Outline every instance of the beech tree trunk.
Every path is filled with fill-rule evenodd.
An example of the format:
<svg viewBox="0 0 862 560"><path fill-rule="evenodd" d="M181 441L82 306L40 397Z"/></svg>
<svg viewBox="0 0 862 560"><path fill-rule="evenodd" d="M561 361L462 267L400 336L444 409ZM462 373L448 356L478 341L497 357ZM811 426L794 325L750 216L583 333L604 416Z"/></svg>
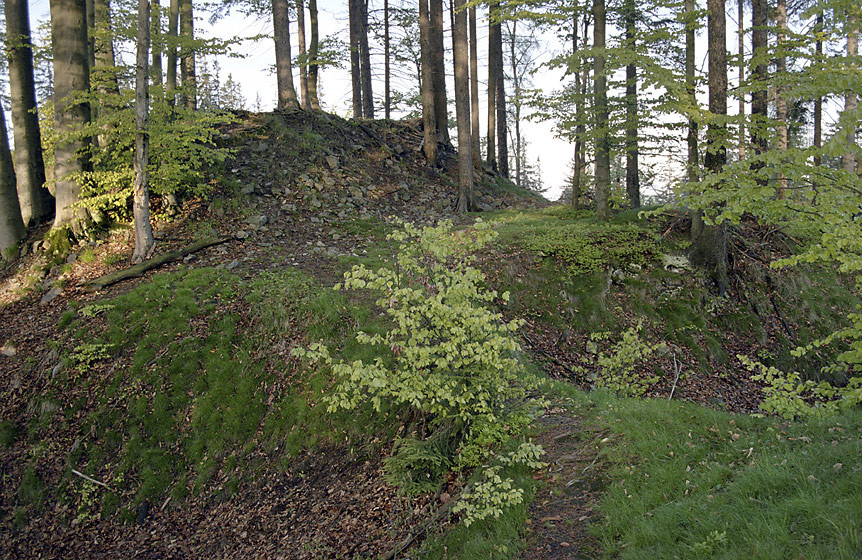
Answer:
<svg viewBox="0 0 862 560"><path fill-rule="evenodd" d="M55 163L54 167L56 206L54 228L69 227L74 234L80 237L90 222L86 209L72 208L80 199L80 186L72 176L91 169L88 151L90 138L75 137L74 133L90 123L90 104L75 98L90 91L86 13L85 3L74 0L50 0L54 79L55 132L58 136L72 138L55 146Z"/></svg>
<svg viewBox="0 0 862 560"><path fill-rule="evenodd" d="M471 123L471 149L474 167L479 171L481 167L480 134L479 109L478 68L478 45L476 19L476 8L474 6L469 8L469 18L468 22L469 32L470 83Z"/></svg>
<svg viewBox="0 0 862 560"><path fill-rule="evenodd" d="M507 28L509 39L510 63L512 75L512 83L514 91L513 105L514 109L514 143L515 155L514 159L515 167L515 185L522 186L523 153L520 129L521 109L520 90L520 78L517 67L516 44L517 37L516 33L517 29L517 20L512 22L511 28Z"/></svg>
<svg viewBox="0 0 862 560"><path fill-rule="evenodd" d="M493 1L489 5L488 79L488 101L487 106L488 112L487 145L487 163L493 171L497 171L496 148L496 112L497 108L496 99L498 75L498 66L496 62L496 51L495 46L497 41L497 37L501 32L499 23L494 21L497 14L497 9Z"/></svg>
<svg viewBox="0 0 862 560"><path fill-rule="evenodd" d="M443 9L442 0L430 0L429 5L431 53L432 83L434 98L434 111L436 122L436 130L438 141L445 145L451 144L448 129L448 112L444 62Z"/></svg>
<svg viewBox="0 0 862 560"><path fill-rule="evenodd" d="M768 46L767 19L768 5L766 0L752 0L752 54L754 61L754 89L752 93L751 113L752 143L755 154L765 153L768 148L767 138L763 129L766 123L768 107L767 83L768 75L768 61L769 55L767 51ZM763 164L758 164L755 169L761 168Z"/></svg>
<svg viewBox="0 0 862 560"><path fill-rule="evenodd" d="M46 177L41 144L41 135L37 112L33 59L27 0L5 0L6 33L11 104L11 112L15 149L15 171L20 212L25 225L35 225L53 212L53 197L45 186Z"/></svg>
<svg viewBox="0 0 862 560"><path fill-rule="evenodd" d="M819 96L815 100L814 117L813 146L818 149L822 147L822 106L823 98ZM821 61L823 56L823 43L821 34L823 30L823 12L819 11L816 17L816 26L815 30L817 38L815 48L817 62ZM813 159L814 166L822 166L822 157L818 150Z"/></svg>
<svg viewBox="0 0 862 560"><path fill-rule="evenodd" d="M308 0L308 4L310 28L310 42L308 52L308 96L311 109L319 111L321 109L318 94L318 89L319 69L317 63L318 59L319 45L318 15L317 4L316 0Z"/></svg>
<svg viewBox="0 0 862 560"><path fill-rule="evenodd" d="M581 97L581 90L580 69L575 67L574 76L574 84L576 95L576 103L575 112L576 126L575 145L573 159L572 179L571 183L572 189L572 195L571 204L575 209L579 209L579 201L581 194L581 157L582 141L584 130L581 123L584 113L583 101ZM574 61L579 49L579 6L575 5L573 9L572 54Z"/></svg>
<svg viewBox="0 0 862 560"><path fill-rule="evenodd" d="M137 44L135 109L136 121L133 197L133 208L135 243L132 259L133 263L139 263L145 259L154 242L150 220L149 205L149 187L148 164L149 140L148 122L149 102L149 67L148 62L150 38L150 6L148 0L138 0L138 29Z"/></svg>
<svg viewBox="0 0 862 560"><path fill-rule="evenodd" d="M187 108L194 110L197 108L196 83L196 74L195 49L189 43L194 40L194 21L193 0L181 0L180 11L180 25L182 37L186 43L182 49L181 64L181 75L183 90L184 101Z"/></svg>
<svg viewBox="0 0 862 560"><path fill-rule="evenodd" d="M113 42L112 20L109 0L94 0L95 19L94 24L95 33L93 42L95 70L93 74L94 86L101 92L119 95L119 89Z"/></svg>
<svg viewBox="0 0 862 560"><path fill-rule="evenodd" d="M848 149L842 157L842 166L844 170L850 173L856 173L856 162L855 153L856 143L855 124L849 128L847 135L847 143ZM848 14L847 25L848 29L847 36L847 44L846 48L848 58L853 59L858 55L858 39L859 31L858 27L859 21L853 16ZM857 106L857 97L856 93L852 91L848 91L845 95L845 112L852 112L856 110Z"/></svg>
<svg viewBox="0 0 862 560"><path fill-rule="evenodd" d="M739 61L738 65L739 87L743 88L745 74L744 15L744 0L738 0L737 7L738 29L738 43ZM746 158L745 124L745 93L740 90L738 104L739 123L738 140L738 154L740 162Z"/></svg>
<svg viewBox="0 0 862 560"><path fill-rule="evenodd" d="M779 80L775 90L776 115L778 136L777 145L779 151L786 152L788 147L787 108L787 101L785 93L785 86L780 82L786 78L786 54L782 51L785 47L787 26L787 13L786 0L777 0L776 18L777 30L777 37L776 44L779 51L776 61L776 76ZM780 170L777 174L777 181L776 198L785 199L788 182L787 178Z"/></svg>
<svg viewBox="0 0 862 560"><path fill-rule="evenodd" d="M594 48L597 52L594 56L594 86L596 122L595 141L595 149L596 171L595 176L596 190L597 218L602 221L610 218L609 200L610 180L609 121L607 91L607 81L605 73L606 23L605 0L594 0L593 6L594 28Z"/></svg>
<svg viewBox="0 0 862 560"><path fill-rule="evenodd" d="M174 106L176 100L177 80L177 65L179 6L179 0L170 0L169 7L167 36L166 41L166 47L167 51L166 60L165 94L169 105Z"/></svg>
<svg viewBox="0 0 862 560"><path fill-rule="evenodd" d="M433 79L432 75L431 62L430 20L429 15L429 0L419 0L419 18L421 55L420 59L421 73L421 91L423 115L423 129L424 133L423 148L426 160L426 164L430 167L436 167L438 154L437 145L436 122L434 111Z"/></svg>
<svg viewBox="0 0 862 560"><path fill-rule="evenodd" d="M468 211L473 206L473 166L469 76L468 23L467 10L465 6L465 0L455 0L453 34L453 50L455 77L455 92L459 161L459 196L456 211L463 213Z"/></svg>
<svg viewBox="0 0 862 560"><path fill-rule="evenodd" d="M712 115L727 115L727 88L726 17L723 0L708 0L709 94L709 109ZM702 235L692 245L691 255L693 262L705 268L713 281L720 295L725 296L727 289L727 261L726 228L724 224L705 226ZM726 162L726 151L727 131L725 124L712 123L707 130L708 145L705 157L705 166L711 173L720 173Z"/></svg>
<svg viewBox="0 0 862 560"><path fill-rule="evenodd" d="M370 52L368 38L368 0L357 0L359 10L359 19L360 73L362 92L362 105L363 117L369 119L374 119L374 106L372 86L372 78L370 60Z"/></svg>
<svg viewBox="0 0 862 560"><path fill-rule="evenodd" d="M639 178L638 111L637 86L637 67L635 63L626 65L626 128L625 132L626 166L626 193L631 208L637 208L641 207ZM625 41L627 50L634 53L636 46L636 6L634 0L626 0L624 9Z"/></svg>
<svg viewBox="0 0 862 560"><path fill-rule="evenodd" d="M277 109L292 109L299 107L293 81L292 69L288 4L286 0L272 0L274 48L275 52L278 96Z"/></svg>
<svg viewBox="0 0 862 560"><path fill-rule="evenodd" d="M384 0L383 10L384 16L384 119L390 120L391 106L390 77L390 41L389 18L389 9L388 0Z"/></svg>
<svg viewBox="0 0 862 560"><path fill-rule="evenodd" d="M359 25L360 11L359 4L363 0L348 0L349 12L349 32L352 90L353 116L358 119L363 117L362 88L360 64L360 42L359 37L360 23Z"/></svg>
<svg viewBox="0 0 862 560"><path fill-rule="evenodd" d="M300 104L303 109L310 110L310 106L308 86L308 65L306 49L305 26L305 13L304 0L296 0L297 26L297 33L299 64Z"/></svg>
<svg viewBox="0 0 862 560"><path fill-rule="evenodd" d="M161 86L163 77L162 48L161 13L159 0L152 0L150 39L152 58L152 64L150 72L151 78L151 84L154 86Z"/></svg>
<svg viewBox="0 0 862 560"><path fill-rule="evenodd" d="M16 186L16 177L8 140L5 116L5 112L0 102L0 256L4 261L17 255L17 245L26 236L26 228L21 213Z"/></svg>
<svg viewBox="0 0 862 560"><path fill-rule="evenodd" d="M697 24L695 17L695 0L685 0L686 30L685 64L686 84L686 89L691 107L697 107L695 85L695 39ZM698 122L693 118L689 118L687 134L687 178L689 183L693 184L697 182L699 177L698 130ZM704 225L701 210L694 210L691 214L691 242L697 241L703 233Z"/></svg>

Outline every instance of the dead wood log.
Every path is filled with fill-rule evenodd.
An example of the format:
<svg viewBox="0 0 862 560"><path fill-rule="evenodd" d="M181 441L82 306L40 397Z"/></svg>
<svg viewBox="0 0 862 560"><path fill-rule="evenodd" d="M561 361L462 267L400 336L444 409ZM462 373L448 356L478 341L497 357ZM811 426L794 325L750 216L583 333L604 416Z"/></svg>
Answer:
<svg viewBox="0 0 862 560"><path fill-rule="evenodd" d="M227 237L223 238L212 238L199 241L189 245L181 249L160 255L154 258L133 266L103 276L90 281L85 284L85 288L91 291L97 291L127 279L139 277L149 270L157 268L165 264L179 259L208 247L224 243L233 239L232 237Z"/></svg>

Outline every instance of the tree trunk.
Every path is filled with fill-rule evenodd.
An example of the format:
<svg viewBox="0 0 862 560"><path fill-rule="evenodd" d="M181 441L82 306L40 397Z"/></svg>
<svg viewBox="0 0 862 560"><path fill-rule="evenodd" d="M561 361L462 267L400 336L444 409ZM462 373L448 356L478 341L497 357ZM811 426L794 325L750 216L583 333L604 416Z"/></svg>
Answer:
<svg viewBox="0 0 862 560"><path fill-rule="evenodd" d="M152 0L151 25L150 31L151 35L150 41L152 56L152 64L150 73L151 77L151 84L157 87L162 85L163 74L162 55L161 13L159 0Z"/></svg>
<svg viewBox="0 0 862 560"><path fill-rule="evenodd" d="M303 109L310 110L310 105L308 87L308 63L306 50L305 27L305 13L304 0L296 0L297 24L298 59L299 69L300 95L300 104Z"/></svg>
<svg viewBox="0 0 862 560"><path fill-rule="evenodd" d="M767 80L769 52L768 54L767 16L768 8L767 0L752 0L752 57L754 61L754 86L752 94L751 112L752 142L755 154L762 154L766 152L768 147L767 138L764 129L768 115ZM763 164L758 164L755 169L761 168Z"/></svg>
<svg viewBox="0 0 862 560"><path fill-rule="evenodd" d="M726 17L723 0L708 0L709 95L709 110L714 115L721 116L727 114L727 84L726 29ZM692 258L694 262L706 268L720 295L725 296L727 289L727 261L726 228L724 224L705 226L702 236L692 246ZM708 142L705 158L705 167L712 173L721 173L726 161L726 150L727 132L725 124L715 123L710 125L707 132Z"/></svg>
<svg viewBox="0 0 862 560"><path fill-rule="evenodd" d="M626 114L626 142L626 190L630 208L637 208L641 207L640 194L639 175L638 116L637 81L637 67L635 63L631 63L626 66L626 92L625 96ZM626 0L624 10L625 40L628 52L635 52L636 46L636 8L634 0Z"/></svg>
<svg viewBox="0 0 862 560"><path fill-rule="evenodd" d="M90 170L88 150L90 139L73 134L90 123L90 104L77 98L90 91L85 4L74 0L51 0L50 5L52 32L54 83L55 131L58 136L71 139L55 146L55 163L54 168L56 203L54 228L70 227L75 236L81 236L89 221L86 210L72 207L80 198L80 186L73 176Z"/></svg>
<svg viewBox="0 0 862 560"><path fill-rule="evenodd" d="M695 0L685 0L686 32L685 64L686 86L689 102L693 108L697 106L695 86L695 39L697 24L695 13ZM696 183L699 177L698 132L698 122L692 117L688 119L687 144L688 151L687 158L687 179L690 184ZM693 210L691 216L691 242L697 241L703 233L704 225L701 210Z"/></svg>
<svg viewBox="0 0 862 560"><path fill-rule="evenodd" d="M777 145L779 151L786 152L788 147L787 108L787 101L783 82L786 78L786 56L784 52L787 26L787 15L786 0L777 0L776 20L777 28L777 43L778 55L776 59L776 76L778 80L775 93L777 129L778 136ZM776 197L783 200L786 196L788 181L786 175L780 170L777 175L777 184Z"/></svg>
<svg viewBox="0 0 862 560"><path fill-rule="evenodd" d="M359 17L360 75L362 91L362 101L363 117L369 119L374 119L374 106L372 86L372 78L370 60L370 52L368 38L368 0L358 0L358 7L360 8Z"/></svg>
<svg viewBox="0 0 862 560"><path fill-rule="evenodd" d="M384 119L389 120L391 116L390 68L390 41L389 18L389 9L388 0L384 0L384 5L383 9L384 13Z"/></svg>
<svg viewBox="0 0 862 560"><path fill-rule="evenodd" d="M288 5L287 0L272 0L273 16L273 31L275 50L278 97L277 105L278 109L294 109L299 107L293 81L292 70Z"/></svg>
<svg viewBox="0 0 862 560"><path fill-rule="evenodd" d="M515 164L515 185L522 186L522 178L523 160L524 154L522 148L522 142L520 130L521 108L521 100L520 77L518 73L516 53L516 30L517 20L512 22L512 26L509 31L510 63L511 67L514 92L513 104L514 108L514 140L515 156L514 160Z"/></svg>
<svg viewBox="0 0 862 560"><path fill-rule="evenodd" d="M308 4L310 28L310 42L308 52L308 93L310 108L317 111L321 110L318 94L318 83L319 69L317 64L319 47L318 13L316 0L308 0Z"/></svg>
<svg viewBox="0 0 862 560"><path fill-rule="evenodd" d="M138 0L138 26L136 72L135 120L136 124L133 196L133 207L135 242L132 261L138 263L144 260L153 244L153 237L149 214L148 167L149 137L148 123L149 101L149 70L148 63L150 36L150 6L148 0Z"/></svg>
<svg viewBox="0 0 862 560"><path fill-rule="evenodd" d="M856 168L855 152L856 144L856 138L855 129L859 119L854 119L847 133L847 143L848 149L842 157L842 168L849 173L856 173ZM847 58L853 61L858 54L858 20L853 16L848 13L847 22ZM857 109L857 98L856 93L852 91L848 91L845 95L845 101L844 112L851 113ZM851 65L856 65L851 61Z"/></svg>
<svg viewBox="0 0 862 560"><path fill-rule="evenodd" d="M497 164L498 171L504 178L509 178L508 151L508 137L505 85L504 62L502 40L502 33L500 29L500 24L497 24L498 29L494 36L495 42L494 48L496 52L494 61L497 67L496 72L496 93L495 98L497 111L496 118L497 140L498 159Z"/></svg>
<svg viewBox="0 0 862 560"><path fill-rule="evenodd" d="M17 245L26 235L26 228L22 216L17 192L15 172L9 145L4 110L0 102L0 256L5 261L17 255Z"/></svg>
<svg viewBox="0 0 862 560"><path fill-rule="evenodd" d="M419 17L421 58L421 85L420 83L422 102L424 139L423 146L427 166L436 168L438 155L437 146L436 121L434 114L433 82L430 53L431 49L429 11L429 0L419 0Z"/></svg>
<svg viewBox="0 0 862 560"><path fill-rule="evenodd" d="M745 74L744 29L744 0L738 0L737 7L738 29L738 44L739 62L738 66L739 84L740 90L738 104L739 123L738 140L738 154L740 162L746 158L745 126L745 94L742 90L744 83Z"/></svg>
<svg viewBox="0 0 862 560"><path fill-rule="evenodd" d="M823 98L819 96L815 99L814 118L813 145L817 150L813 159L814 166L818 167L822 165L822 156L819 151L822 146L822 110ZM823 55L823 43L822 39L823 25L823 14L822 9L817 13L815 31L817 39L815 48L816 54L816 61L821 63Z"/></svg>
<svg viewBox="0 0 862 560"><path fill-rule="evenodd" d="M182 50L181 63L181 76L183 88L183 94L186 107L193 110L197 109L196 80L196 64L195 59L196 55L195 50L190 43L194 38L194 21L193 0L181 0L180 11L180 25L182 37L186 43Z"/></svg>
<svg viewBox="0 0 862 560"><path fill-rule="evenodd" d="M572 196L571 204L575 209L579 209L579 202L581 194L581 160L582 140L584 131L582 121L584 114L583 101L581 97L581 91L580 68L576 67L574 70L574 87L576 94L575 118L576 122L576 129L574 155L573 157ZM576 59L579 49L579 6L575 5L573 9L572 56L573 63Z"/></svg>
<svg viewBox="0 0 862 560"><path fill-rule="evenodd" d="M359 28L360 11L359 4L364 0L348 0L349 12L349 34L352 87L353 116L358 119L363 117L362 88L360 64Z"/></svg>
<svg viewBox="0 0 862 560"><path fill-rule="evenodd" d="M434 111L436 122L436 130L438 141L445 145L451 144L448 129L448 113L446 83L445 78L443 24L443 13L442 0L430 0L429 5L431 50L432 86L434 97Z"/></svg>
<svg viewBox="0 0 862 560"><path fill-rule="evenodd" d="M594 26L594 80L596 121L595 142L595 149L596 171L595 175L596 189L597 216L598 220L606 220L610 218L609 199L610 181L609 126L607 91L607 82L605 73L606 23L605 0L594 0L593 6Z"/></svg>
<svg viewBox="0 0 862 560"><path fill-rule="evenodd" d="M93 73L93 84L100 92L119 95L119 89L113 41L112 20L109 0L94 0L95 30L93 45L95 69Z"/></svg>
<svg viewBox="0 0 862 560"><path fill-rule="evenodd" d="M473 204L473 168L469 73L468 18L464 0L455 0L455 9L453 31L453 52L455 76L455 94L459 160L459 196L456 211L461 213L469 211Z"/></svg>
<svg viewBox="0 0 862 560"><path fill-rule="evenodd" d="M12 122L15 148L15 170L20 211L25 225L35 225L51 214L53 207L53 198L45 186L45 170L41 142L41 135L37 112L33 59L29 21L28 4L26 0L5 0L6 30Z"/></svg>
<svg viewBox="0 0 862 560"><path fill-rule="evenodd" d="M487 163L492 171L497 171L496 150L496 97L498 76L497 74L498 66L496 62L496 51L495 46L497 37L500 33L500 25L494 21L497 14L497 9L492 1L489 5L488 82L488 101L487 106L488 112L487 145Z"/></svg>
<svg viewBox="0 0 862 560"><path fill-rule="evenodd" d="M166 61L167 66L166 73L165 93L169 105L174 106L176 98L177 82L177 64L179 4L179 0L170 0L169 9L168 25L166 43L167 52Z"/></svg>
<svg viewBox="0 0 862 560"><path fill-rule="evenodd" d="M469 16L468 25L469 29L470 87L471 119L471 149L474 167L478 170L481 170L480 131L479 110L478 67L478 45L476 19L476 8L474 6L469 8Z"/></svg>

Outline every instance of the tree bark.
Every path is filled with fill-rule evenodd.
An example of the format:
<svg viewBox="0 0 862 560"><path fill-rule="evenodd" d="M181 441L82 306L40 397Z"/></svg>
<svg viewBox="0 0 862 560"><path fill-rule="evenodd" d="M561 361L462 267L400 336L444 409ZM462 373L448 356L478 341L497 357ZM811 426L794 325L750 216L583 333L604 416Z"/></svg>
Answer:
<svg viewBox="0 0 862 560"><path fill-rule="evenodd" d="M641 207L639 178L638 113L637 84L637 67L635 63L631 63L626 66L626 92L625 96L626 114L625 146L626 152L626 191L629 204L632 209ZM627 50L635 53L636 45L636 6L634 0L626 0L624 8L625 41Z"/></svg>
<svg viewBox="0 0 862 560"><path fill-rule="evenodd" d="M17 245L26 236L26 228L21 213L16 185L15 172L9 145L4 110L0 102L0 256L3 260L7 260L17 255Z"/></svg>
<svg viewBox="0 0 862 560"><path fill-rule="evenodd" d="M183 88L183 94L186 107L193 110L197 108L196 64L195 60L196 56L195 50L190 43L194 40L194 21L193 0L181 0L180 9L180 25L182 37L186 43L183 47L181 59L181 76Z"/></svg>
<svg viewBox="0 0 862 560"><path fill-rule="evenodd" d="M423 115L423 129L424 133L423 148L426 160L426 164L430 167L436 167L438 154L437 145L436 120L434 113L433 79L432 74L430 53L431 49L430 33L429 0L419 0L419 17L421 58L421 91Z"/></svg>
<svg viewBox="0 0 862 560"><path fill-rule="evenodd" d="M294 109L299 107L293 81L292 70L288 8L287 0L272 0L273 16L273 31L275 50L278 97L277 105L278 109Z"/></svg>
<svg viewBox="0 0 862 560"><path fill-rule="evenodd" d="M697 106L695 86L695 39L697 24L695 13L695 0L685 0L686 32L685 64L686 88L689 102L693 108ZM694 118L689 118L687 132L687 179L690 184L695 184L699 179L698 124ZM691 214L691 241L696 242L702 234L704 229L702 214L701 210L693 210Z"/></svg>
<svg viewBox="0 0 862 560"><path fill-rule="evenodd" d="M429 0L431 54L432 84L434 99L434 111L436 122L436 130L438 141L445 145L451 144L448 129L448 111L444 59L443 16L442 0Z"/></svg>
<svg viewBox="0 0 862 560"><path fill-rule="evenodd" d="M60 138L71 138L55 146L55 163L54 167L56 206L54 228L69 227L76 236L81 236L89 221L87 210L73 207L80 199L80 186L73 176L91 169L88 152L90 138L75 137L74 133L90 123L90 104L74 98L88 92L90 88L89 77L86 9L84 4L75 0L50 0L54 78L55 131Z"/></svg>
<svg viewBox="0 0 862 560"><path fill-rule="evenodd" d="M514 111L514 140L515 156L514 160L515 166L515 184L522 187L522 170L524 166L523 161L524 156L520 129L521 109L521 103L520 96L521 92L520 83L520 77L518 72L516 52L517 28L517 19L512 24L511 28L507 28L509 36L510 63L512 75L512 83L514 91L513 103Z"/></svg>
<svg viewBox="0 0 862 560"><path fill-rule="evenodd" d="M495 97L497 112L496 116L497 146L498 156L497 167L499 174L506 178L509 178L508 152L508 137L505 85L504 62L502 40L502 33L500 29L500 24L497 23L498 30L495 35L495 63L497 67L496 72L496 93Z"/></svg>
<svg viewBox="0 0 862 560"><path fill-rule="evenodd" d="M360 75L362 91L362 107L363 117L369 119L374 119L374 106L372 86L372 78L370 60L370 52L368 38L368 0L357 0L359 10L359 17Z"/></svg>
<svg viewBox="0 0 862 560"><path fill-rule="evenodd" d="M303 109L310 110L310 105L308 85L308 64L306 48L305 27L305 11L304 0L296 0L297 22L297 35L299 63L300 104Z"/></svg>
<svg viewBox="0 0 862 560"><path fill-rule="evenodd" d="M384 0L383 13L384 11L384 119L389 120L391 116L390 65L390 46L389 9L388 0Z"/></svg>
<svg viewBox="0 0 862 560"><path fill-rule="evenodd" d="M822 157L819 150L822 146L822 108L823 98L819 96L815 99L814 118L813 145L817 150L813 159L813 164L818 167L822 165ZM823 43L822 36L824 19L822 9L817 13L816 20L816 26L815 30L817 39L816 40L815 49L817 62L822 61L823 53Z"/></svg>
<svg viewBox="0 0 862 560"><path fill-rule="evenodd" d="M152 56L151 77L151 84L158 87L162 85L163 74L162 53L161 13L159 0L152 0L150 40Z"/></svg>
<svg viewBox="0 0 862 560"><path fill-rule="evenodd" d="M153 237L149 209L149 180L148 169L149 135L148 125L149 107L149 67L148 62L150 38L150 6L148 0L138 0L138 26L136 72L135 119L136 124L133 196L133 208L135 243L131 261L138 263L144 260L153 244Z"/></svg>
<svg viewBox="0 0 862 560"><path fill-rule="evenodd" d="M847 143L848 149L842 157L842 168L849 173L856 173L856 160L855 156L856 140L856 124L859 120L854 120L847 133ZM848 14L847 19L847 56L852 62L858 54L858 37L859 33L858 24L859 23L855 16ZM848 91L845 95L845 101L844 112L851 112L855 111L857 107L857 98L856 93L852 91ZM852 67L856 64L851 62Z"/></svg>
<svg viewBox="0 0 862 560"><path fill-rule="evenodd" d="M742 90L745 78L744 27L744 4L745 0L738 0L737 7L738 29L738 44L739 62L738 66L739 84L740 90L738 104L739 123L738 140L738 154L740 162L746 158L745 124L745 95Z"/></svg>
<svg viewBox="0 0 862 560"><path fill-rule="evenodd" d="M594 79L596 126L595 136L596 186L597 219L606 221L610 216L609 202L610 178L609 129L609 122L607 92L607 81L605 73L606 23L605 0L594 0L593 5L594 27L594 48L596 52L594 56Z"/></svg>
<svg viewBox="0 0 862 560"><path fill-rule="evenodd" d="M571 205L576 209L579 209L579 202L581 194L581 159L582 141L584 131L582 121L584 114L583 101L581 97L580 68L576 67L574 70L574 87L576 94L576 103L575 112L576 125L575 144L573 160L572 193ZM573 10L572 55L573 62L577 61L577 54L579 50L579 5L574 5Z"/></svg>
<svg viewBox="0 0 862 560"><path fill-rule="evenodd" d="M308 93L310 108L317 111L321 110L318 94L318 85L319 73L318 60L319 44L318 13L316 0L308 0L309 19L310 27L310 40L308 52Z"/></svg>
<svg viewBox="0 0 862 560"><path fill-rule="evenodd" d="M95 69L92 74L95 87L101 92L115 95L119 95L119 89L113 41L112 19L109 0L94 0L94 26L95 31L93 44Z"/></svg>
<svg viewBox="0 0 862 560"><path fill-rule="evenodd" d="M768 150L768 144L764 129L768 114L767 79L769 55L767 51L768 46L767 21L768 4L766 0L752 0L752 56L754 60L754 86L752 94L751 113L752 143L755 154L763 154ZM757 165L754 169L759 169L763 165Z"/></svg>
<svg viewBox="0 0 862 560"><path fill-rule="evenodd" d="M488 82L488 101L487 105L488 113L487 144L487 163L493 171L497 171L496 148L496 99L498 75L497 74L498 66L496 62L496 51L495 46L497 37L500 33L500 24L494 21L497 14L497 10L493 1L489 5Z"/></svg>
<svg viewBox="0 0 862 560"><path fill-rule="evenodd" d="M459 194L456 211L461 213L466 212L472 207L473 199L473 167L469 75L468 18L464 0L455 0L455 7L453 31L453 52L455 76L455 94L459 160Z"/></svg>
<svg viewBox="0 0 862 560"><path fill-rule="evenodd" d="M469 8L469 18L468 22L469 32L470 83L471 123L471 149L474 167L478 170L481 170L480 132L479 109L478 68L478 44L476 18L476 8L474 6Z"/></svg>
<svg viewBox="0 0 862 560"><path fill-rule="evenodd" d="M360 23L359 25L360 11L359 4L363 0L348 0L349 12L349 32L352 90L353 116L358 119L363 117L362 88L360 64L360 44L359 35Z"/></svg>
<svg viewBox="0 0 862 560"><path fill-rule="evenodd" d="M787 13L786 0L777 0L776 14L777 36L776 44L779 52L776 61L776 76L778 80L775 91L777 130L778 135L777 146L779 151L786 152L788 147L787 102L783 82L786 78L786 54L782 51L785 47L787 26ZM788 180L785 174L779 170L777 174L777 181L776 198L785 199L788 184Z"/></svg>
<svg viewBox="0 0 862 560"><path fill-rule="evenodd" d="M176 101L177 79L178 22L179 18L179 0L170 0L169 4L168 25L166 43L167 52L166 59L167 68L166 73L165 93L168 104L173 107Z"/></svg>
<svg viewBox="0 0 862 560"><path fill-rule="evenodd" d="M20 211L25 225L36 225L53 211L53 197L45 186L46 177L41 144L41 135L37 112L33 59L29 21L28 4L26 0L5 0L6 33L11 103L11 112L15 149L15 170Z"/></svg>
<svg viewBox="0 0 862 560"><path fill-rule="evenodd" d="M727 115L727 83L726 30L726 17L723 0L708 0L709 93L709 109L712 115ZM725 296L727 289L727 261L726 228L724 224L705 226L701 236L692 246L692 261L706 268L720 295ZM705 157L705 167L712 173L721 173L726 161L726 145L727 135L726 124L710 124L707 132L708 144Z"/></svg>

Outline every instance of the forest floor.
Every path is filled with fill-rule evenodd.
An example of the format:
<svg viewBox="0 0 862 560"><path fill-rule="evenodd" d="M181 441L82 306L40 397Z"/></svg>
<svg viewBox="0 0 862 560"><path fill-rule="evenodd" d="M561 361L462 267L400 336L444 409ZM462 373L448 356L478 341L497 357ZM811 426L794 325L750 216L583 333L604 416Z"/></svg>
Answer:
<svg viewBox="0 0 862 560"><path fill-rule="evenodd" d="M78 383L56 390L73 339L61 325L66 313L131 292L164 272L209 269L228 273L249 285L288 270L299 270L323 287L335 284L352 262L386 256L384 236L390 216L429 225L447 219L463 225L476 218L455 215L454 153L445 154L443 171L428 171L417 150L421 139L416 123L347 123L336 118L303 115L247 115L224 134L236 152L225 169L231 183L218 186L212 199L189 201L174 220L156 223L157 255L207 237L227 237L231 240L98 292L88 291L85 283L126 266L132 247L130 230L116 230L102 240L74 246L65 263L46 269L44 260L29 254L0 278L0 421L4 425L0 450L0 558L378 558L397 550L396 558L408 558L399 543L417 546L428 532L437 534L456 519L448 515L430 529L426 524L459 488L454 480L435 495L408 498L385 481L382 464L390 444L329 439L287 456L280 447L246 446L260 468L237 480L223 463L212 471L205 487L176 498L171 493L155 503L115 490L110 466L87 463L88 485L73 457L95 437L96 427L88 418L100 406L95 384ZM522 559L599 558L600 542L588 526L602 523L599 500L610 481L604 448L612 435L605 426L564 399L554 398L537 422L536 440L546 449L548 467L535 476L537 489L523 530ZM710 355L711 372L699 374L693 369L682 379L664 376L650 388L649 396L681 399L734 412L755 412L762 394L734 358L723 360ZM522 343L530 359L550 378L589 388L589 373L580 369L589 337L516 307L503 313L526 319ZM540 263L519 249L502 247L484 257L490 284L503 287L514 278L539 274ZM480 207L496 216L498 210L542 208L546 202L505 187L490 174L479 181ZM135 503L134 520L102 515L91 503L114 493L120 503ZM114 360L91 360L86 376L109 380L118 368L131 367L131 353ZM255 321L243 299L234 298L215 314L239 316L238 332L252 328ZM788 325L777 311L763 311L760 321L767 347ZM729 331L722 354L746 353L752 344L747 333ZM679 346L658 361L698 363L697 350ZM282 348L272 348L260 360L290 363ZM94 336L104 328L102 315L83 322ZM677 227L671 217L661 228L666 233ZM259 428L251 439L264 441Z"/></svg>

